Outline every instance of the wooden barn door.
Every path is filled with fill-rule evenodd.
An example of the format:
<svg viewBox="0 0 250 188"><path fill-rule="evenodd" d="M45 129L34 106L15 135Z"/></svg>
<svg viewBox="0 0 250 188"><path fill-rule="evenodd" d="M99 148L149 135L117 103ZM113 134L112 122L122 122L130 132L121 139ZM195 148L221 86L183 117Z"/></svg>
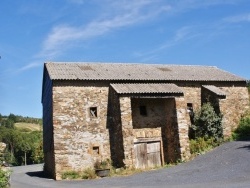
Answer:
<svg viewBox="0 0 250 188"><path fill-rule="evenodd" d="M159 141L157 142L150 142L136 143L134 144L135 160L135 167L138 168L149 168L157 166L161 166L161 154L160 143Z"/></svg>

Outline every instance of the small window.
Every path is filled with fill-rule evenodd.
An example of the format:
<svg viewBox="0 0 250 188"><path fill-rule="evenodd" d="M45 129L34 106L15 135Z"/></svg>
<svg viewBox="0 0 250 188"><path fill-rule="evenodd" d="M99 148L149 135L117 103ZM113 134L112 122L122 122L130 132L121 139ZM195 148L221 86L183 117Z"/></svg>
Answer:
<svg viewBox="0 0 250 188"><path fill-rule="evenodd" d="M97 107L90 107L90 117L94 117L93 118L97 117Z"/></svg>
<svg viewBox="0 0 250 188"><path fill-rule="evenodd" d="M140 106L140 115L145 116L147 116L147 111L146 106Z"/></svg>
<svg viewBox="0 0 250 188"><path fill-rule="evenodd" d="M189 112L193 112L193 104L191 103L187 103L187 108Z"/></svg>
<svg viewBox="0 0 250 188"><path fill-rule="evenodd" d="M192 125L194 122L194 117L193 104L191 103L187 103L187 110L189 114Z"/></svg>
<svg viewBox="0 0 250 188"><path fill-rule="evenodd" d="M93 154L97 154L96 155L100 154L99 146L93 146L92 151L93 149Z"/></svg>

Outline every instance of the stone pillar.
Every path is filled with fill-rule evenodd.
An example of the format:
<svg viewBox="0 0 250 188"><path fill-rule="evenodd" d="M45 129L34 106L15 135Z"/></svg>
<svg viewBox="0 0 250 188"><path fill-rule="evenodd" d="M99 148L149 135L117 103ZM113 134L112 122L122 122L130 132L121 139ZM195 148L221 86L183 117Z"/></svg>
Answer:
<svg viewBox="0 0 250 188"><path fill-rule="evenodd" d="M188 123L189 117L187 111L187 105L185 100L184 97L177 97L179 98L175 98L176 103L177 121L178 128L179 146L179 150L181 158L181 160L185 160L189 159L190 155L189 141L188 132L189 127Z"/></svg>
<svg viewBox="0 0 250 188"><path fill-rule="evenodd" d="M4 152L5 148L6 148L6 144L2 142L0 142L0 153Z"/></svg>
<svg viewBox="0 0 250 188"><path fill-rule="evenodd" d="M122 132L123 138L124 156L124 163L126 167L132 167L133 165L134 147L134 138L133 133L132 118L131 103L131 99L128 97L120 97L119 100L120 104L121 116Z"/></svg>

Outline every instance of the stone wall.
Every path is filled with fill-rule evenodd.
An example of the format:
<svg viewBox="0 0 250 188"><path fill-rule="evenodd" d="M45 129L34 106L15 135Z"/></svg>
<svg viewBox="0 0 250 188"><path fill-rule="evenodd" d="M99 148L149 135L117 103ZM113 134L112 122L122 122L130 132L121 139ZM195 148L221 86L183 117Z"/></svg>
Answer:
<svg viewBox="0 0 250 188"><path fill-rule="evenodd" d="M123 134L122 128L121 115L120 103L118 94L110 87L109 91L108 108L108 122L110 138L110 139L111 159L113 163L114 166L118 168L123 167L124 167L124 157L125 159L124 153Z"/></svg>
<svg viewBox="0 0 250 188"><path fill-rule="evenodd" d="M86 86L84 85L67 86L63 85L61 86L59 81L53 88L53 114L54 136L54 147L56 179L60 179L63 171L73 170L80 171L93 166L96 160L102 160L110 157L109 132L107 128L107 117L108 95L108 87L95 84Z"/></svg>
<svg viewBox="0 0 250 188"><path fill-rule="evenodd" d="M190 156L189 139L188 135L190 123L189 118L189 114L187 113L186 102L185 98L183 97L177 97L179 98L175 98L176 103L177 119L178 133L179 145L180 159L183 160L188 160Z"/></svg>
<svg viewBox="0 0 250 188"><path fill-rule="evenodd" d="M132 112L133 126L134 129L149 128L154 128L161 127L165 125L166 117L164 101L167 99L161 98L132 98L131 101ZM141 115L140 112L140 106L144 106L146 110L147 115Z"/></svg>
<svg viewBox="0 0 250 188"><path fill-rule="evenodd" d="M202 95L201 89L202 85L213 85L219 88L226 93L226 99L219 98L213 95L213 102L217 111L221 112L223 116L223 133L225 138L229 137L234 129L238 126L240 119L249 108L249 96L247 88L245 82L176 82L177 85L183 89L186 103L192 103L195 111L200 109L203 100Z"/></svg>
<svg viewBox="0 0 250 188"><path fill-rule="evenodd" d="M119 100L120 103L121 117L122 132L123 138L124 156L124 163L126 167L131 167L133 166L134 150L134 139L133 130L132 119L131 102L130 97L120 97Z"/></svg>
<svg viewBox="0 0 250 188"><path fill-rule="evenodd" d="M162 146L162 151L163 163L168 162L174 162L179 159L185 160L189 158L190 154L189 150L188 127L189 126L188 122L189 118L188 114L186 110L186 102L183 97L169 98L131 98L131 107L128 103L130 102L130 97L120 97L121 117L122 128L123 136L123 142L125 155L125 159L124 161L125 165L129 167L134 165L135 158L134 153L134 143L142 141L150 141L157 140L161 142ZM147 110L147 117L140 114L139 109L140 105L146 106ZM132 112L130 111L132 106Z"/></svg>
<svg viewBox="0 0 250 188"><path fill-rule="evenodd" d="M61 172L72 170L80 171L92 166L96 160L111 158L113 163L117 167L123 166L132 167L134 163L134 142L139 139L144 138L156 139L161 141L164 162L174 162L178 159L186 160L190 155L189 148L188 129L190 121L187 111L187 103L192 103L195 111L200 108L202 98L201 85L208 85L209 83L200 83L196 82L192 83L178 82L177 84L184 90L184 97L157 98L147 98L142 99L119 95L110 87L108 82L54 81L52 90L52 81L45 75L46 81L44 81L43 94L44 132L45 169L53 175L57 179L61 179ZM249 104L247 88L240 85L233 85L222 83L210 83L218 87L226 93L226 99L219 99L218 103L223 116L224 135L230 135L231 131L237 126L240 118L249 106ZM147 116L142 116L139 111L140 106L146 106Z"/></svg>
<svg viewBox="0 0 250 188"><path fill-rule="evenodd" d="M240 119L249 108L249 98L248 91L246 87L220 87L226 94L226 99L220 99L219 102L220 110L223 115L223 133L225 137L225 138L229 137L234 129L238 126Z"/></svg>
<svg viewBox="0 0 250 188"><path fill-rule="evenodd" d="M194 111L198 110L199 108L200 110L201 104L201 86L197 84L193 84L192 86L188 85L181 84L183 85L180 86L184 93L184 98L185 96L186 103L191 103L193 106Z"/></svg>

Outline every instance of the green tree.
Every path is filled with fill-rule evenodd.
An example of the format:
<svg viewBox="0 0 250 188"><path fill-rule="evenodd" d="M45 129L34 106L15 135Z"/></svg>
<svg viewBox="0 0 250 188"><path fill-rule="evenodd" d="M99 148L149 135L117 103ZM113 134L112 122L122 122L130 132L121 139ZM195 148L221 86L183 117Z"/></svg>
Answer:
<svg viewBox="0 0 250 188"><path fill-rule="evenodd" d="M7 128L15 129L14 128L14 121L10 119L4 119L6 120L2 120L1 125Z"/></svg>
<svg viewBox="0 0 250 188"><path fill-rule="evenodd" d="M16 149L22 153L21 157L22 159L22 163L25 165L27 165L27 153L31 151L31 148L32 142L29 136L30 135L26 133L22 133L21 135L21 139L19 141Z"/></svg>
<svg viewBox="0 0 250 188"><path fill-rule="evenodd" d="M37 123L41 124L42 120L38 118L34 118L18 116L11 114L8 116L2 116L0 113L0 119L1 123L0 130L0 142L3 142L7 144L6 153L5 151L4 160L7 162L14 165L19 165L28 164L39 163L43 162L43 150L42 131L24 132L18 129L15 129L14 124L16 122L24 122Z"/></svg>
<svg viewBox="0 0 250 188"><path fill-rule="evenodd" d="M7 148L10 153L10 158L8 162L13 164L14 162L15 164L15 156L14 154L16 146L18 142L19 139L20 141L20 134L18 134L18 131L13 129L6 128L1 130L2 132L2 142L6 143L7 144Z"/></svg>
<svg viewBox="0 0 250 188"><path fill-rule="evenodd" d="M14 122L15 124L17 122L17 118L16 115L15 115L11 113L10 114L8 117L8 119Z"/></svg>

